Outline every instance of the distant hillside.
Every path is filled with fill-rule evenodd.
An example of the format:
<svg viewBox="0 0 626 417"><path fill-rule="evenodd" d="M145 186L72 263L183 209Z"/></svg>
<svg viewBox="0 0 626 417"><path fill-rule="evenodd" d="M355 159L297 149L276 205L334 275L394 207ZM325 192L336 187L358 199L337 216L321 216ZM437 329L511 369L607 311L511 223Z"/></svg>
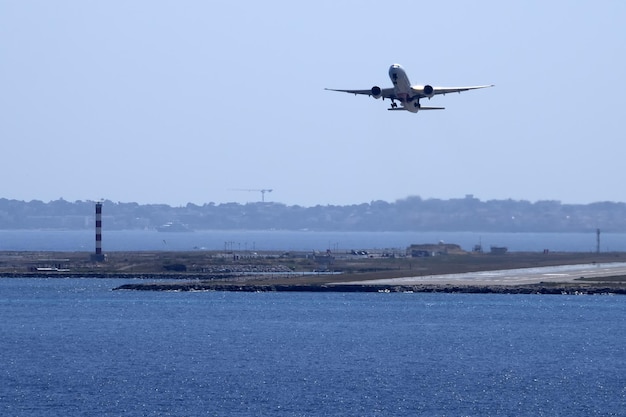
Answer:
<svg viewBox="0 0 626 417"><path fill-rule="evenodd" d="M495 200L483 201L469 196L465 198L445 200L410 197L390 203L383 201L344 206L320 205L312 207L290 206L278 203L235 203L194 205L190 203L182 208L159 204L116 203L108 200L103 203L103 220L106 230L154 229L168 222L182 224L193 230L228 229L265 230L269 229L335 231L456 231L502 232L589 232L599 228L604 232L626 232L626 203L604 202L582 205L562 204L557 201L538 201ZM86 229L94 227L94 201L69 202L62 199L49 202L0 199L0 229Z"/></svg>

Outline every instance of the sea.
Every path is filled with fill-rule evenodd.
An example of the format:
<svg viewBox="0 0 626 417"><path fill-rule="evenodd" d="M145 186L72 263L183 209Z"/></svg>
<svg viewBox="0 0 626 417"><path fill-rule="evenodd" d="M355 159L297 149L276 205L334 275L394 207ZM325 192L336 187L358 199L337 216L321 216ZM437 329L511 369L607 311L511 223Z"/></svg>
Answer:
<svg viewBox="0 0 626 417"><path fill-rule="evenodd" d="M112 291L127 280L64 278L0 278L0 416L436 416L625 416L626 406L626 297L606 295L526 295L391 293L265 293Z"/></svg>
<svg viewBox="0 0 626 417"><path fill-rule="evenodd" d="M159 292L119 291L113 289L134 280L82 278L0 278L0 416L626 416L626 297L615 295L502 295L496 294ZM510 250L594 251L597 234L364 233L211 231L187 233L104 231L103 246L106 250L339 250L351 248L404 248L412 243L447 241L469 249L475 244L508 246ZM0 250L39 250L74 251L93 250L93 234L88 231L0 231ZM626 250L626 235L601 234L602 249Z"/></svg>
<svg viewBox="0 0 626 417"><path fill-rule="evenodd" d="M110 231L104 229L102 235L102 251L180 251L203 250L254 251L321 251L330 250L335 252L372 249L402 251L412 244L435 243L441 242L461 245L462 249L469 251L479 244L487 252L491 246L507 247L509 251L565 251L569 252L626 251L626 233L620 233L576 233L491 233L469 232L336 232L314 231L258 230L209 230L189 232L158 232L154 230L132 230ZM91 230L0 230L0 251L93 251L95 246L95 232Z"/></svg>

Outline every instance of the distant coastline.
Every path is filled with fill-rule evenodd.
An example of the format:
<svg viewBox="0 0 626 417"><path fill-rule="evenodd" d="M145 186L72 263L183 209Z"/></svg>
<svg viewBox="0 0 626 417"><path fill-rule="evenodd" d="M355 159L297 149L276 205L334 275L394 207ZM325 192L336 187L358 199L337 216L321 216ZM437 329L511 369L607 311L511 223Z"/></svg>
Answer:
<svg viewBox="0 0 626 417"><path fill-rule="evenodd" d="M190 203L183 207L172 207L161 204L144 204L104 201L102 213L104 230L155 230L165 224L184 224L189 230L294 230L338 231L449 231L494 232L578 232L591 233L599 229L605 232L626 232L626 202L602 202L587 204L563 204L558 201L491 200L482 201L468 194L463 198L445 200L435 199L424 199L414 196L392 202L380 201L343 206L319 205L311 207L293 206L273 202L205 204L199 205ZM69 202L62 199L48 202L36 201L27 202L0 198L0 230L30 229L63 230L91 229L94 225L94 201Z"/></svg>

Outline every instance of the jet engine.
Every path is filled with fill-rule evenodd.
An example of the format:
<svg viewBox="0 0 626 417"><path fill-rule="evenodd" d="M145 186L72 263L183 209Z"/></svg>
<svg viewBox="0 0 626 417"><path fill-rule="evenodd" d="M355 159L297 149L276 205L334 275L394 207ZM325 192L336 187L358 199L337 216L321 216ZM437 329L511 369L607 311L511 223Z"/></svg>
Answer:
<svg viewBox="0 0 626 417"><path fill-rule="evenodd" d="M434 88L430 85L425 85L423 86L416 86L412 87L412 90L415 96L422 97L430 98L433 97L434 93Z"/></svg>
<svg viewBox="0 0 626 417"><path fill-rule="evenodd" d="M382 91L380 87L376 86L375 86L371 88L371 94L373 98L378 99L382 96ZM432 87L431 88L432 90Z"/></svg>

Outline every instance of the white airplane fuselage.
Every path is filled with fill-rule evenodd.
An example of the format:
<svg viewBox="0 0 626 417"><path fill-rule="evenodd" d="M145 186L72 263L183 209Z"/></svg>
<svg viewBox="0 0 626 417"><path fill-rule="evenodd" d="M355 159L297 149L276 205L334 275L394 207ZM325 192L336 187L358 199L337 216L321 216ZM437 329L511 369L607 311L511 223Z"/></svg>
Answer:
<svg viewBox="0 0 626 417"><path fill-rule="evenodd" d="M411 105L409 101L411 97L411 84L405 71L399 64L392 64L389 69L389 76L394 87L395 93L404 108L414 113L418 111L417 107Z"/></svg>

